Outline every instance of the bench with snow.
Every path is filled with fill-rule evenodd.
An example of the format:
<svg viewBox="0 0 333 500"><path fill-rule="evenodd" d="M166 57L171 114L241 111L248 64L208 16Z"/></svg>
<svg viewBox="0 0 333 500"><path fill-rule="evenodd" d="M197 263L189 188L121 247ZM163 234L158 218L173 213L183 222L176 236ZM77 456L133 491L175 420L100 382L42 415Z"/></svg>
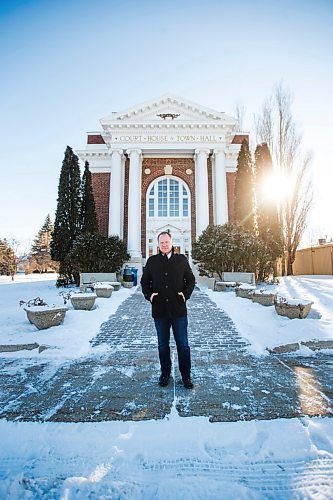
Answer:
<svg viewBox="0 0 333 500"><path fill-rule="evenodd" d="M246 284L255 285L255 274L248 272L222 272L222 281L215 280L214 289L216 291L226 291L227 288L235 288L237 284Z"/></svg>
<svg viewBox="0 0 333 500"><path fill-rule="evenodd" d="M94 283L105 283L112 286L116 292L121 289L121 283L117 281L116 273L80 273L80 291L85 292L87 288L92 288Z"/></svg>

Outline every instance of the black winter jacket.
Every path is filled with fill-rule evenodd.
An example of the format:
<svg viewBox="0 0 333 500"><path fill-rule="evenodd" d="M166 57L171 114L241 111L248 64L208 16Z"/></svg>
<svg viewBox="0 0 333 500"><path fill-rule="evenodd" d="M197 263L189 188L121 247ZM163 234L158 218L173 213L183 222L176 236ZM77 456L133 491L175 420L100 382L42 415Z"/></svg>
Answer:
<svg viewBox="0 0 333 500"><path fill-rule="evenodd" d="M152 293L159 293L152 299L152 316L155 318L172 317L181 317L187 315L186 301L191 297L195 284L195 278L185 255L173 253L170 258L160 253L149 258L143 270L143 274L141 279L142 291L147 301L149 301ZM184 294L185 300L178 294L179 291Z"/></svg>

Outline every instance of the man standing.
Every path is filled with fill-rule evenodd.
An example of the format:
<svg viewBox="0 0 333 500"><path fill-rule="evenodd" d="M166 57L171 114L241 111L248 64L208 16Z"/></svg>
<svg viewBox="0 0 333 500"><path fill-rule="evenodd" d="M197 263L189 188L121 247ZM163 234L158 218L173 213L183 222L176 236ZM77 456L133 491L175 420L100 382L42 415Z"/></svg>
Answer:
<svg viewBox="0 0 333 500"><path fill-rule="evenodd" d="M172 327L174 337L177 347L179 368L185 388L192 389L193 385L191 378L191 365L190 348L188 343L187 324L188 324L186 302L190 297L195 285L195 278L185 255L174 253L170 232L161 232L158 236L159 254L151 256L147 261L141 280L142 290L145 297L152 305L152 315L154 319L158 340L158 347L161 370L159 381L160 386L167 386L170 378L171 369L170 346L170 328Z"/></svg>

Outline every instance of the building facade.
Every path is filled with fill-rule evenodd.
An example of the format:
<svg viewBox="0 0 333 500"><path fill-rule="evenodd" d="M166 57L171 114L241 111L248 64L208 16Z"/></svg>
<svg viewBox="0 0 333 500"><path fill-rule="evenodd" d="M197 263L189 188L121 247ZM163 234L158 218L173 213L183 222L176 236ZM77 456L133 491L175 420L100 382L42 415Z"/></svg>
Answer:
<svg viewBox="0 0 333 500"><path fill-rule="evenodd" d="M184 253L190 258L192 243L209 224L223 224L233 219L234 188L237 165L237 158L242 141L248 139L248 135L237 131L236 119L223 113L207 108L171 94L132 107L122 112L115 112L101 120L102 131L88 132L86 148L77 152L81 160L89 162L100 232L104 235L116 234L126 242L133 263L143 263L151 255L157 253L157 236L161 231L169 229L172 233L174 245L177 251Z"/></svg>

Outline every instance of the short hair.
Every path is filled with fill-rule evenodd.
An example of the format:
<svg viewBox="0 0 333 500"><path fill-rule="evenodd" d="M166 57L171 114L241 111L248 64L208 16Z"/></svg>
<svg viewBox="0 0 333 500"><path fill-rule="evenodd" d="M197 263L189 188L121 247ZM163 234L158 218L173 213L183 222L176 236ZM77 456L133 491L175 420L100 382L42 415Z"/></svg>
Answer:
<svg viewBox="0 0 333 500"><path fill-rule="evenodd" d="M160 236L164 235L168 235L170 238L170 239L172 238L171 234L169 230L165 230L167 231L163 231L159 233L157 237L157 241L159 242L159 240Z"/></svg>

